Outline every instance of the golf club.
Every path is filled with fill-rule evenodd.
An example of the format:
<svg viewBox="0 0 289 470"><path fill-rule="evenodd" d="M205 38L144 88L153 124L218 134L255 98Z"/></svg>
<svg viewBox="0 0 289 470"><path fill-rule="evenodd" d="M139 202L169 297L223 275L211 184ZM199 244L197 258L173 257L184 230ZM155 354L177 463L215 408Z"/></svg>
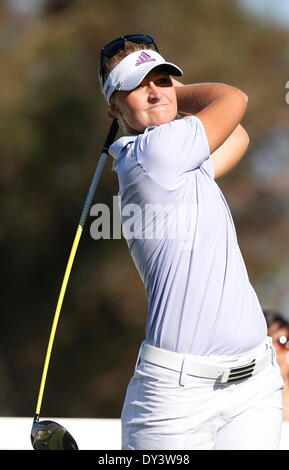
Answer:
<svg viewBox="0 0 289 470"><path fill-rule="evenodd" d="M44 364L39 392L37 404L31 432L31 441L32 445L35 450L78 450L78 447L74 439L68 431L62 426L54 421L46 420L39 421L41 407L48 368L53 344L58 321L69 277L78 245L92 200L108 154L109 147L113 142L118 131L118 121L114 119L111 126L106 140L96 169L88 193L79 222L67 265L64 276L60 292L54 317Z"/></svg>

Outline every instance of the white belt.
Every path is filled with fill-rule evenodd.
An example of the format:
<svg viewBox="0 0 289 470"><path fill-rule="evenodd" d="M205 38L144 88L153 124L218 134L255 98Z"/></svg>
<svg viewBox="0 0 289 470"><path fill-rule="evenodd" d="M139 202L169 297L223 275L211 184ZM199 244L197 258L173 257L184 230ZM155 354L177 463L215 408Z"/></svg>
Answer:
<svg viewBox="0 0 289 470"><path fill-rule="evenodd" d="M143 359L154 364L182 373L203 378L215 379L221 383L228 383L248 378L256 374L266 367L272 360L272 350L270 347L265 351L263 356L257 359L253 359L250 363L240 365L237 367L229 367L205 363L197 360L192 356L188 354L183 354L161 349L144 342L141 347L140 356Z"/></svg>

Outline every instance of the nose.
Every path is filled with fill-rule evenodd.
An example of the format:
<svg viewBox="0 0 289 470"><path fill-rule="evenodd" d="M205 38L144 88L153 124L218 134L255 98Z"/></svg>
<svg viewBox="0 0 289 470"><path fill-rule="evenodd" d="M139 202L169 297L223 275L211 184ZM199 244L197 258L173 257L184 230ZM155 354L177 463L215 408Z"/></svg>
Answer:
<svg viewBox="0 0 289 470"><path fill-rule="evenodd" d="M160 99L161 95L161 91L159 87L155 85L156 84L152 81L150 81L149 84L149 100L155 101Z"/></svg>

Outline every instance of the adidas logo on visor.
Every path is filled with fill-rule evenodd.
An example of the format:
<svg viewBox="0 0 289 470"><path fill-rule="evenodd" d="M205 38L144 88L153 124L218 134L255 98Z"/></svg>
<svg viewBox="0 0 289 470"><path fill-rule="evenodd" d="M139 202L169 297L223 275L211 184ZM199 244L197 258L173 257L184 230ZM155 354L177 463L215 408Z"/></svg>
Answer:
<svg viewBox="0 0 289 470"><path fill-rule="evenodd" d="M142 52L139 56L137 61L135 65L136 66L142 65L142 64L150 62L155 62L156 60L156 59L151 57L150 55L145 52Z"/></svg>
<svg viewBox="0 0 289 470"><path fill-rule="evenodd" d="M111 97L115 90L120 90L129 91L136 88L150 70L159 65L166 65L169 67L168 71L171 75L180 76L182 75L182 71L178 67L171 63L166 61L160 54L153 50L139 50L130 54L124 58L112 69L107 78L103 87L103 91L109 103Z"/></svg>

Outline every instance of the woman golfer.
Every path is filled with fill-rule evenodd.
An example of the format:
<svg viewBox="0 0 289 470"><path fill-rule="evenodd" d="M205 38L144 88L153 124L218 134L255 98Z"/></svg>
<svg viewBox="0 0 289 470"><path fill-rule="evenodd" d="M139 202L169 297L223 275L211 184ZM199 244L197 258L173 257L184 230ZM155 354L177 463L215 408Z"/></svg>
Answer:
<svg viewBox="0 0 289 470"><path fill-rule="evenodd" d="M182 76L182 71L161 56L153 39L142 35L130 35L113 41L103 48L100 57L100 75L104 94L109 104L108 115L117 119L127 133L110 147L118 177L123 229L131 255L144 283L148 300L148 311L145 340L141 346L135 370L128 387L122 413L122 449L278 449L282 420L282 380L262 310L250 282L238 244L233 221L225 199L215 180L230 170L244 154L248 145L248 136L240 124L246 110L248 96L237 88L221 83L208 83L183 86L170 76ZM191 114L181 118L178 113Z"/></svg>

